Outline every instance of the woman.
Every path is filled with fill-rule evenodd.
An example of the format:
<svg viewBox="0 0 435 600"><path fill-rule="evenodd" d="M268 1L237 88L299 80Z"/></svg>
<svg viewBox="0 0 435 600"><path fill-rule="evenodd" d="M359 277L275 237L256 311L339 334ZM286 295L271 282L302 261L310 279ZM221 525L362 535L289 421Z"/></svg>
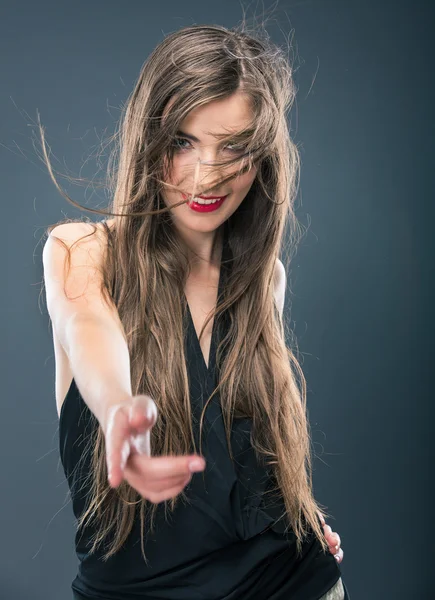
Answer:
<svg viewBox="0 0 435 600"><path fill-rule="evenodd" d="M290 241L296 247L298 227L293 210L299 164L298 151L287 133L286 112L295 97L290 66L279 48L248 33L216 26L190 26L168 36L151 54L126 105L120 129L118 161L110 160L114 199L109 212L91 211L115 217L98 223L69 222L50 227L43 254L47 304L52 323L56 360L56 396L60 420L60 452L78 523L76 550L81 563L72 587L76 599L250 599L335 600L347 598L338 564L342 557L339 536L330 531L313 496L310 475L311 463L304 377L293 352L286 347L282 314L286 274L279 257L286 223L290 226ZM46 152L43 131L40 127L46 164L57 188L76 206L57 184Z"/></svg>

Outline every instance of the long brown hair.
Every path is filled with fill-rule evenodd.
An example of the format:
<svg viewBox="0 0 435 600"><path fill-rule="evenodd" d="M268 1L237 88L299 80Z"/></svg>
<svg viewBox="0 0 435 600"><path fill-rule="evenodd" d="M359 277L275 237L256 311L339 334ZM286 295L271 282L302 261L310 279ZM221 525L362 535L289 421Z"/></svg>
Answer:
<svg viewBox="0 0 435 600"><path fill-rule="evenodd" d="M83 207L70 198L57 183L46 149L43 127L39 124L44 160L56 187L71 204L92 213L115 216L113 228L102 222L105 244L102 293L118 310L130 351L132 394L149 394L157 404L159 416L151 437L152 454L188 454L195 445L191 421L188 378L185 360L183 318L185 307L184 287L189 273L189 263L161 196L161 189L168 188L165 166L172 167L173 143L179 124L192 109L242 90L251 101L253 120L237 140L245 146L243 155L214 164L219 167L237 164L239 174L256 164L258 173L246 197L228 220L228 240L233 259L222 302L217 305L216 318L225 311L231 327L217 349L217 363L222 360L218 389L229 443L232 420L241 415L252 418L252 443L259 459L264 459L274 474L277 487L284 500L288 522L297 537L298 551L311 528L326 553L327 547L318 514L325 514L313 498L310 435L306 409L306 382L297 358L296 342L290 331L293 349L286 347L286 329L274 299L274 277L277 257L286 249L288 262L300 238L301 228L294 213L300 166L299 151L290 136L286 117L295 97L292 66L285 52L265 37L242 26L231 29L219 26L191 25L167 36L154 50L144 64L136 84L125 106L114 139L117 143L109 161L108 185L114 196L108 211ZM146 511L150 510L152 526L156 509L124 481L116 490L108 486L104 434L93 414L95 426L87 447L92 456L93 471L88 473L90 493L86 512L79 519L78 527L96 524L91 553L111 534L111 542L105 560L119 550L132 529L136 508L140 504L142 535ZM164 504L172 510L185 492ZM175 102L163 119L164 110L171 98ZM218 178L219 185L230 180ZM199 183L196 172L194 190ZM288 234L283 248L285 228Z"/></svg>

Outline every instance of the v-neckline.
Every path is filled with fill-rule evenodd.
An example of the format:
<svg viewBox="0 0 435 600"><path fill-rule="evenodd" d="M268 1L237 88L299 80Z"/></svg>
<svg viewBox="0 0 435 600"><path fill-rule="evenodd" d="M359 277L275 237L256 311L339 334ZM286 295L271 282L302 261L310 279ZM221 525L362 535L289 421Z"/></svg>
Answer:
<svg viewBox="0 0 435 600"><path fill-rule="evenodd" d="M204 357L204 356L195 328L188 300L186 294L184 294L186 303L186 307L188 319L188 326L189 326L193 337L195 341L196 350L200 357L204 369L208 376L211 374L214 367L215 353L215 339L217 323L216 320L216 315L214 315L212 329L208 361L208 367ZM226 241L224 236L222 247L218 288L215 309L219 301L222 289L223 267L225 245Z"/></svg>

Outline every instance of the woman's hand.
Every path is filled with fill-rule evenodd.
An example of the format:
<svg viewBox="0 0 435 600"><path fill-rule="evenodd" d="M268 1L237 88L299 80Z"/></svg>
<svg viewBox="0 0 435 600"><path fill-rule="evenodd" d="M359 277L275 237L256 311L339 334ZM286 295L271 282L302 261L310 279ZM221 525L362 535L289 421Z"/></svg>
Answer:
<svg viewBox="0 0 435 600"><path fill-rule="evenodd" d="M319 513L320 519L324 528L325 537L328 543L330 553L334 555L338 563L342 562L344 556L344 552L341 548L341 541L340 537L338 533L332 531L331 527L325 523L323 516Z"/></svg>
<svg viewBox="0 0 435 600"><path fill-rule="evenodd" d="M107 464L109 483L112 488L116 488L124 479L142 496L153 503L158 503L171 498L179 494L191 479L192 472L201 471L205 468L205 462L203 458L197 455L151 457L150 444L150 431L156 421L157 415L157 408L153 400L147 395L137 395L128 400L111 407L108 412L103 430L105 435Z"/></svg>

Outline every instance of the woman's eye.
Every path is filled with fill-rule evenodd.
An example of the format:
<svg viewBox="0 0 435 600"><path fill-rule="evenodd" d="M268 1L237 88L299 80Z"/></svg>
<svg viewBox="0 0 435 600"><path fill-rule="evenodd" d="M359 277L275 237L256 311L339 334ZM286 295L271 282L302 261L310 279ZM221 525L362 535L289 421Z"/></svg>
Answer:
<svg viewBox="0 0 435 600"><path fill-rule="evenodd" d="M175 147L175 150L183 150L187 149L187 147L182 145L184 143L190 144L189 140L185 139L187 138L183 138L177 137L179 138L174 138L173 146ZM227 148L232 152L243 152L246 150L246 146L234 144L229 144L225 147Z"/></svg>
<svg viewBox="0 0 435 600"><path fill-rule="evenodd" d="M185 142L189 143L187 139L183 138L175 138L173 144L176 150L180 150L184 149L184 147L179 145L179 142Z"/></svg>
<svg viewBox="0 0 435 600"><path fill-rule="evenodd" d="M236 152L245 152L247 148L247 146L240 145L234 144L229 144L229 146L232 146L231 151Z"/></svg>

